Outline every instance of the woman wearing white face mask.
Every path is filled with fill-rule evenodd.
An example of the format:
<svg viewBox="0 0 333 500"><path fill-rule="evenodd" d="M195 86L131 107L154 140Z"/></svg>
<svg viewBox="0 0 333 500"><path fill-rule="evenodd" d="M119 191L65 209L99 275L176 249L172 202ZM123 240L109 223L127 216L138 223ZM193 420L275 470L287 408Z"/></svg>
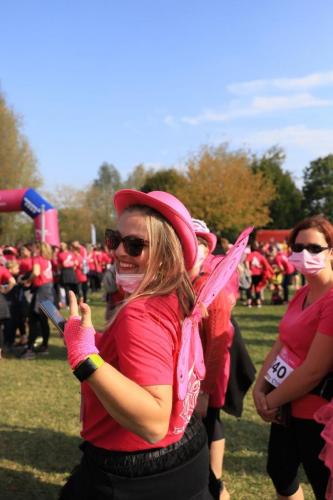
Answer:
<svg viewBox="0 0 333 500"><path fill-rule="evenodd" d="M267 469L280 499L302 500L304 496L297 478L298 467L302 464L317 499L324 499L329 475L329 471L318 457L324 443L320 435L323 427L314 420L314 413L331 399L333 395L330 373L333 368L333 273L332 269L333 253L333 228L330 222L322 216L313 216L302 221L292 230L289 240L292 253L289 258L298 271L304 274L308 284L297 291L279 325L279 336L267 357L259 374L253 393L255 405L260 416L266 421L272 422L269 444Z"/></svg>
<svg viewBox="0 0 333 500"><path fill-rule="evenodd" d="M209 461L205 431L200 419L193 414L200 385L200 374L196 369L195 359L190 358L189 369L183 376L184 398L179 394L178 360L181 349L182 322L192 311L195 297L188 271L193 267L197 253L197 241L192 225L190 214L181 202L171 194L159 191L146 194L135 190L122 190L115 194L114 203L118 217L116 230L106 230L106 242L115 260L117 285L125 291L125 298L102 335L96 335L91 323L89 306L85 304L77 305L75 296L71 293L70 314L64 333L69 362L74 374L82 383L82 444L83 458L60 494L61 500L200 500L211 500L208 489ZM77 316L80 308L82 319Z"/></svg>

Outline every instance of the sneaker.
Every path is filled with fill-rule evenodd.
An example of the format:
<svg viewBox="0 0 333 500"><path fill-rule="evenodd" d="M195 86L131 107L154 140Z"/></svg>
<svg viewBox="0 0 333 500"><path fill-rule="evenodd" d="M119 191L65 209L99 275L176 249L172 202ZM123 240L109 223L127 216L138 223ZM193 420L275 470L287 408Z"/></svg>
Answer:
<svg viewBox="0 0 333 500"><path fill-rule="evenodd" d="M20 359L25 360L31 360L36 358L36 353L30 350L26 350L20 357Z"/></svg>
<svg viewBox="0 0 333 500"><path fill-rule="evenodd" d="M40 345L39 346L35 348L35 352L38 354L44 355L48 355L49 354L48 347L42 344Z"/></svg>

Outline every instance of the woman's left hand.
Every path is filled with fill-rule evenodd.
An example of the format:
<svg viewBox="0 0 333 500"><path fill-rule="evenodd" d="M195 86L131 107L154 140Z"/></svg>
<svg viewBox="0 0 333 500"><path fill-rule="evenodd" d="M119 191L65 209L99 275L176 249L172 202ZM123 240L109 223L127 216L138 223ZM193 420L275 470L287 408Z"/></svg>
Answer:
<svg viewBox="0 0 333 500"><path fill-rule="evenodd" d="M263 391L255 390L253 392L253 397L256 408L258 414L264 421L269 422L275 421L278 410L277 408L275 409L269 409L268 406L267 402L266 395Z"/></svg>
<svg viewBox="0 0 333 500"><path fill-rule="evenodd" d="M74 368L91 354L98 354L99 352L95 344L95 330L91 321L91 311L89 306L81 301L78 305L75 294L71 291L69 292L70 306L70 315L69 319L66 323L64 331L64 338L67 349L68 361L73 370ZM81 314L81 318L79 314L79 310Z"/></svg>

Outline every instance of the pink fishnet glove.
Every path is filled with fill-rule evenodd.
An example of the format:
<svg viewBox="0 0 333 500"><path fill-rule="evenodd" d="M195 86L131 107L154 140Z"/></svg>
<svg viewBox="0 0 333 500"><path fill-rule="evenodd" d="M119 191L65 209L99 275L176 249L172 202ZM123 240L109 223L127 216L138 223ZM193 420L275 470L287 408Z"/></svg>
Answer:
<svg viewBox="0 0 333 500"><path fill-rule="evenodd" d="M74 370L76 366L86 358L89 354L98 354L99 352L95 344L95 330L93 326L90 327L82 326L80 316L73 316L65 323L64 338L67 349L67 353L68 361L72 369Z"/></svg>

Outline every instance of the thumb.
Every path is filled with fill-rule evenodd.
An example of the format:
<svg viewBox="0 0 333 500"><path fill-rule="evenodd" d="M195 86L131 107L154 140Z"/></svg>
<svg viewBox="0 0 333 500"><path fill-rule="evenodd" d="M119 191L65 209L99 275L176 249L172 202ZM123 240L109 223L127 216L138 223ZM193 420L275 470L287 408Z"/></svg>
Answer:
<svg viewBox="0 0 333 500"><path fill-rule="evenodd" d="M75 295L73 291L69 291L69 303L70 317L77 316L79 315L78 308L77 300Z"/></svg>
<svg viewBox="0 0 333 500"><path fill-rule="evenodd" d="M81 325L84 327L92 327L91 314L91 310L88 304L84 303L80 303L79 308L80 306L80 311L82 316L81 321Z"/></svg>

